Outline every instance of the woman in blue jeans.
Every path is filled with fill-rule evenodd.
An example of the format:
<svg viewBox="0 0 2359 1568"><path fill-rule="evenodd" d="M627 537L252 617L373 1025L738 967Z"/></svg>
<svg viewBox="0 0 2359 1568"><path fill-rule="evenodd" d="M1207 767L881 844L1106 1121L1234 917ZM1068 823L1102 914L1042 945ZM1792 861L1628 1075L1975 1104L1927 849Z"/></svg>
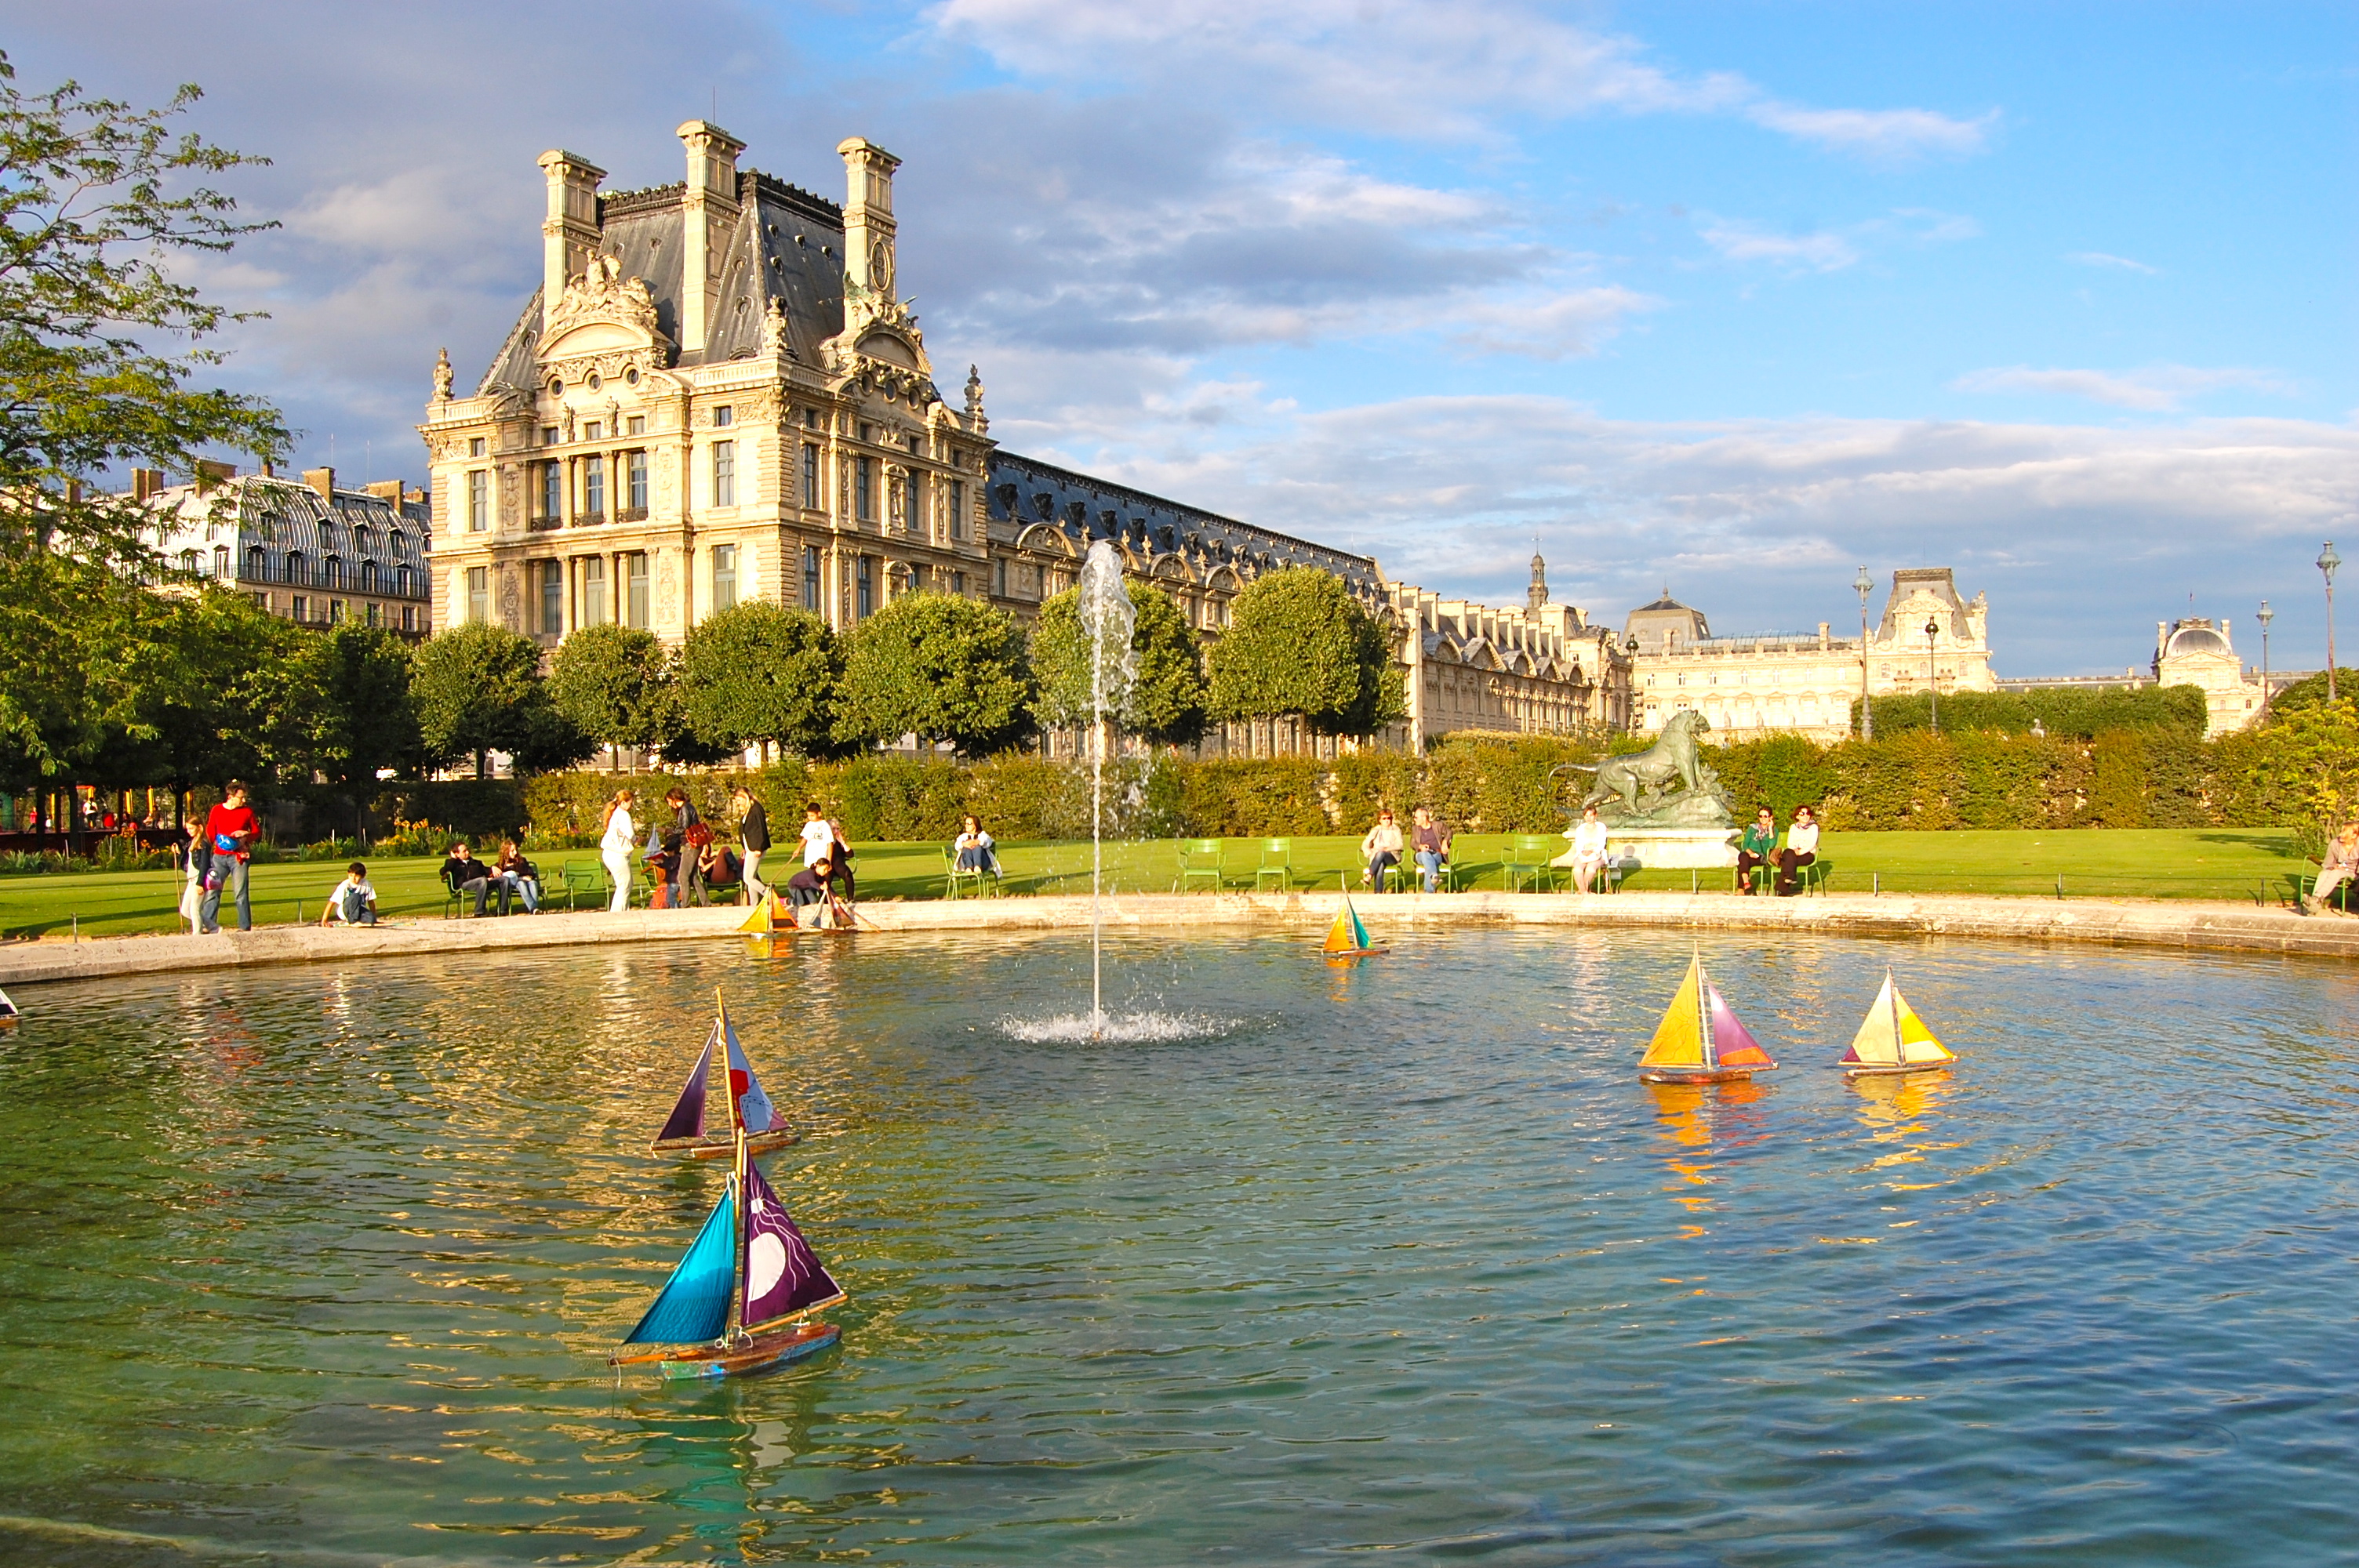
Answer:
<svg viewBox="0 0 2359 1568"><path fill-rule="evenodd" d="M1437 892L1442 867L1448 862L1451 835L1447 827L1436 823L1429 808L1419 806L1413 812L1410 847L1422 877L1423 891L1428 893Z"/></svg>

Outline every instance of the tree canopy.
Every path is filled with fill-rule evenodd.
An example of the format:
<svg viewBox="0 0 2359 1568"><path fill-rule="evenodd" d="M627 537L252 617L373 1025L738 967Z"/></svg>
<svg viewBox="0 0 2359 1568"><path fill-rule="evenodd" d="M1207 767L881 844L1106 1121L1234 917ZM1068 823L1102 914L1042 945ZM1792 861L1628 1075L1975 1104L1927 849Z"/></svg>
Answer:
<svg viewBox="0 0 2359 1568"><path fill-rule="evenodd" d="M708 616L688 633L678 662L679 699L685 728L705 743L733 751L763 741L804 757L828 756L835 747L834 720L842 662L836 638L818 615L750 600Z"/></svg>
<svg viewBox="0 0 2359 1568"><path fill-rule="evenodd" d="M1408 717L1401 678L1384 629L1354 600L1340 579L1316 568L1284 568L1259 578L1241 592L1232 603L1230 623L1210 652L1210 708L1216 717L1239 719L1298 717L1316 733L1365 736Z"/></svg>
<svg viewBox="0 0 2359 1568"><path fill-rule="evenodd" d="M2027 735L2037 721L2044 734L2087 739L2112 730L2175 730L2201 736L2207 727L2207 705L2202 689L2190 686L2134 687L2125 686L2096 688L2063 687L2005 691L1942 693L1939 699L1939 726L1944 732L1980 730ZM1923 693L1877 696L1874 706L1875 733L1880 739L1929 729L1932 707ZM1853 699L1853 724L1857 727L1858 701Z"/></svg>
<svg viewBox="0 0 2359 1568"><path fill-rule="evenodd" d="M539 649L530 639L486 622L463 623L436 635L417 650L412 687L426 762L440 766L473 754L479 777L486 774L489 751L530 752L555 714L538 676Z"/></svg>
<svg viewBox="0 0 2359 1568"><path fill-rule="evenodd" d="M2270 698L2269 710L2272 718L2325 705L2327 698L2326 672L2321 669L2287 685ZM2359 698L2359 670L2338 668L2336 675L2337 699Z"/></svg>
<svg viewBox="0 0 2359 1568"><path fill-rule="evenodd" d="M1116 718L1123 730L1158 744L1189 744L1202 737L1207 720L1207 690L1198 637L1178 604L1158 587L1125 579L1135 619L1132 645L1136 665L1134 680ZM1030 664L1038 687L1034 713L1043 726L1069 727L1092 721L1090 639L1080 616L1078 588L1058 594L1044 602L1029 640Z"/></svg>
<svg viewBox="0 0 2359 1568"><path fill-rule="evenodd" d="M608 623L581 627L566 636L552 659L548 690L558 712L591 739L613 747L653 748L664 731L672 674L661 643L651 632Z"/></svg>
<svg viewBox="0 0 2359 1568"><path fill-rule="evenodd" d="M835 730L836 739L847 742L890 741L911 733L922 743L948 742L966 755L984 754L1011 747L1029 733L1033 687L1021 631L1006 613L971 599L920 592L897 599L864 622L849 638Z"/></svg>

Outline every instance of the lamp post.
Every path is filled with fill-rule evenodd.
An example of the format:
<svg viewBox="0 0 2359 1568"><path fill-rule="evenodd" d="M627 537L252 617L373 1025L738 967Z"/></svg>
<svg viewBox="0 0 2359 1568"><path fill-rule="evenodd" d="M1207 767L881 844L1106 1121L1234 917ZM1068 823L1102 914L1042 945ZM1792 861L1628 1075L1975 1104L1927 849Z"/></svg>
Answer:
<svg viewBox="0 0 2359 1568"><path fill-rule="evenodd" d="M2265 599L2256 614L2263 640L2263 688L2260 710L2260 720L2267 721L2270 696L2269 664L2269 641L2270 626L2276 613Z"/></svg>
<svg viewBox="0 0 2359 1568"><path fill-rule="evenodd" d="M1938 734L1938 683L1935 661L1939 623L1937 619L1930 617L1924 629L1929 640L1929 664L1928 667L1930 729Z"/></svg>
<svg viewBox="0 0 2359 1568"><path fill-rule="evenodd" d="M1875 584L1863 564L1852 584L1860 598L1861 616L1861 654L1862 669L1861 736L1863 740L1873 740L1872 704L1870 679L1867 616L1868 599Z"/></svg>
<svg viewBox="0 0 2359 1568"><path fill-rule="evenodd" d="M2315 563L2321 571L2325 580L2328 659L2327 664L2328 692L2330 702L2336 700L2336 659L2332 619L2332 586L2335 570L2342 564L2332 541L2325 542L2321 554Z"/></svg>

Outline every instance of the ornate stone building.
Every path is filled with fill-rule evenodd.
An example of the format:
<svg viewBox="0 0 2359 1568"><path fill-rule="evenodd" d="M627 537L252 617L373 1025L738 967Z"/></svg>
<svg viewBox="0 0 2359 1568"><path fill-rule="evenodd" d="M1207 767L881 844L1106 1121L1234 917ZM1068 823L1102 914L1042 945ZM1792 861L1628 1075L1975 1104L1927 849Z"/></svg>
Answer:
<svg viewBox="0 0 2359 1568"><path fill-rule="evenodd" d="M1409 584L1387 584L1386 596L1399 636L1412 731L1421 745L1454 732L1567 734L1593 728L1625 730L1630 725L1632 659L1607 627L1591 625L1580 607L1552 602L1546 585L1544 560L1536 554L1525 606L1503 609L1442 597Z"/></svg>
<svg viewBox="0 0 2359 1568"><path fill-rule="evenodd" d="M1820 740L1837 740L1851 732L1853 706L1861 693L1863 652L1860 639L1833 636L1830 622L1820 622L1815 633L1715 637L1703 615L1666 594L1631 612L1625 620L1625 644L1634 650L1636 730L1657 733L1674 712L1690 708L1705 716L1719 740L1787 730ZM1864 654L1869 688L1876 695L1918 693L1932 682L1940 692L1996 689L1990 665L1985 596L1962 600L1950 568L1896 570L1880 621L1869 633Z"/></svg>
<svg viewBox="0 0 2359 1568"><path fill-rule="evenodd" d="M548 197L542 282L471 395L458 396L446 354L422 426L432 470L436 542L433 590L439 624L495 621L553 646L576 626L619 622L677 642L703 615L754 596L810 609L844 629L910 589L982 594L988 558L984 507L987 423L974 380L960 410L941 400L917 320L896 290L894 157L859 137L840 145L848 183L843 207L736 164L744 145L707 121L679 126L687 161L683 182L629 192L602 192L603 171L567 151L542 155Z"/></svg>
<svg viewBox="0 0 2359 1568"><path fill-rule="evenodd" d="M2250 727L2261 717L2262 680L2257 671L2247 671L2233 648L2229 620L2190 616L2166 623L2158 622L2156 653L2150 668L2155 683L2165 687L2185 685L2199 687L2205 695L2207 711L2206 738Z"/></svg>
<svg viewBox="0 0 2359 1568"><path fill-rule="evenodd" d="M429 512L424 492L390 480L354 490L338 486L334 469L308 470L299 482L266 470L241 476L231 464L208 462L190 483L168 486L156 470L135 470L132 495L156 509L159 553L184 571L234 587L272 615L322 627L351 620L421 639L433 630L429 589Z"/></svg>

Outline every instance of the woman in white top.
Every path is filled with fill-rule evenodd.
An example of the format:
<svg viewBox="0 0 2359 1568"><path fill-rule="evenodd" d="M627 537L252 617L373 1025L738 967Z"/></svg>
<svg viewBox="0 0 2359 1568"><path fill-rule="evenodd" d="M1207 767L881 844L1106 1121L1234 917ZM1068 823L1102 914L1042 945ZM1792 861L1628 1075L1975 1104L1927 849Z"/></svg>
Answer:
<svg viewBox="0 0 2359 1568"><path fill-rule="evenodd" d="M601 847L602 857L614 889L609 913L623 913L627 910L635 870L633 860L636 845L636 826L630 809L636 793L628 787L618 790L608 806Z"/></svg>
<svg viewBox="0 0 2359 1568"><path fill-rule="evenodd" d="M1603 873L1606 865L1608 831L1593 805L1584 808L1582 819L1567 835L1572 841L1573 873L1575 891L1585 895L1592 891L1590 883Z"/></svg>
<svg viewBox="0 0 2359 1568"><path fill-rule="evenodd" d="M1808 805L1796 807L1795 815L1787 833L1787 847L1778 853L1779 872L1774 892L1780 896L1790 896L1799 891L1801 869L1814 862L1819 841L1819 830L1812 809Z"/></svg>
<svg viewBox="0 0 2359 1568"><path fill-rule="evenodd" d="M1386 869L1400 863L1404 839L1392 810L1381 810L1375 824L1364 838L1360 851L1368 865L1363 878L1364 886L1378 887Z"/></svg>

